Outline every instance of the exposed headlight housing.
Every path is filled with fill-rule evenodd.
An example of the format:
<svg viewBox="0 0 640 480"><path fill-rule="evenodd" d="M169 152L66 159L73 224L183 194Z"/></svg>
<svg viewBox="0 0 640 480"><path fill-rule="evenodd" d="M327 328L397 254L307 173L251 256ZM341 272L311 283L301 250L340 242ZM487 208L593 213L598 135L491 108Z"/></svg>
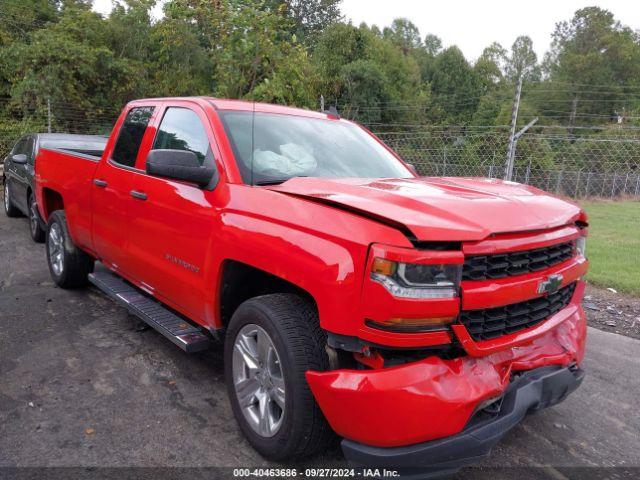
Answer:
<svg viewBox="0 0 640 480"><path fill-rule="evenodd" d="M577 253L583 256L586 256L586 236L581 236L576 239L576 249Z"/></svg>
<svg viewBox="0 0 640 480"><path fill-rule="evenodd" d="M395 297L410 299L434 299L453 298L458 296L462 266L457 264L420 264L397 262L377 257L373 260L371 275L372 280L381 284Z"/></svg>

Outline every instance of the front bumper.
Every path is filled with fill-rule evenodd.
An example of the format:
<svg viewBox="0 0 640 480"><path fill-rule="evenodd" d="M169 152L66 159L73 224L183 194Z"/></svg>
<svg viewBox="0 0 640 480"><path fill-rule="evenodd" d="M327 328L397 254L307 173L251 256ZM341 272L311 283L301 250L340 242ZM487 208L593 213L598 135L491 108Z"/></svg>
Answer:
<svg viewBox="0 0 640 480"><path fill-rule="evenodd" d="M583 379L585 373L578 368L551 366L540 368L526 372L510 383L502 399L498 410L492 416L480 411L460 433L443 439L402 447L385 448L368 446L349 440L342 440L342 449L347 460L356 465L366 467L380 467L397 470L405 477L412 476L423 478L455 472L462 467L476 462L489 454L492 448L509 430L520 422L528 412L544 408L558 403L579 386Z"/></svg>
<svg viewBox="0 0 640 480"><path fill-rule="evenodd" d="M472 416L483 404L504 395L516 373L551 366L566 367L583 362L586 334L586 318L580 303L584 290L584 282L580 281L568 306L538 326L515 334L508 343L488 341L488 345L475 344L474 351L467 345L468 355L448 360L433 356L412 363L381 369L356 370L308 371L306 376L311 389L328 422L336 433L351 441L374 447L401 447L452 436L460 433L468 424Z"/></svg>

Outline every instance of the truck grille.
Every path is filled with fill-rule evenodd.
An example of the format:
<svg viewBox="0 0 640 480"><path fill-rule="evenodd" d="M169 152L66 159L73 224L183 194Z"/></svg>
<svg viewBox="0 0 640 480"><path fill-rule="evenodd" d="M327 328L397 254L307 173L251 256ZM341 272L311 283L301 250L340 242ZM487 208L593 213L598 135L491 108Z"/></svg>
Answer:
<svg viewBox="0 0 640 480"><path fill-rule="evenodd" d="M572 241L536 249L498 254L470 256L465 259L462 276L462 280L474 281L492 279L496 279L540 271L572 258L574 251L574 242Z"/></svg>
<svg viewBox="0 0 640 480"><path fill-rule="evenodd" d="M574 282L547 296L491 309L462 311L460 315L460 321L467 329L472 338L477 341L492 339L503 335L510 334L534 326L547 319L567 306L570 301L576 286Z"/></svg>

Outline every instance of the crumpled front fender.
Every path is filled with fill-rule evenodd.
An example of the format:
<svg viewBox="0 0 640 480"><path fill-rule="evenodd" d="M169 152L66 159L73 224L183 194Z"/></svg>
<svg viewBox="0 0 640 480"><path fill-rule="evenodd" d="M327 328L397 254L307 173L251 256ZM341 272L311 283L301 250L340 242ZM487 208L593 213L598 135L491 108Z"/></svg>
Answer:
<svg viewBox="0 0 640 480"><path fill-rule="evenodd" d="M569 306L573 313L555 328L527 343L482 357L468 356L447 360L432 356L411 364L375 370L337 370L324 372L308 371L306 376L311 389L325 416L336 433L348 439L372 446L386 447L408 445L453 435L461 431L479 405L488 400L500 396L506 390L513 372L527 370L549 365L567 365L581 362L584 355L586 331L586 319L580 304L584 285L579 285ZM567 315L561 311L556 315Z"/></svg>

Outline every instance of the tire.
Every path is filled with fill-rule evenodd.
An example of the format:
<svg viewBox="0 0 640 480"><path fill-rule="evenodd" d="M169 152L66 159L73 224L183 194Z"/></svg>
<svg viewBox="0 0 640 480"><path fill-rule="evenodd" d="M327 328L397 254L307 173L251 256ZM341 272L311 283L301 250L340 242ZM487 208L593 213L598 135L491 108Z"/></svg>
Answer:
<svg viewBox="0 0 640 480"><path fill-rule="evenodd" d="M51 214L49 219L46 238L46 251L49 270L53 280L60 288L75 288L87 285L88 281L88 274L92 272L94 267L94 259L86 253L75 246L68 232L65 213L60 209Z"/></svg>
<svg viewBox="0 0 640 480"><path fill-rule="evenodd" d="M11 199L9 185L7 180L5 178L4 185L4 206L5 214L9 217L13 218L21 216L20 210L14 206Z"/></svg>
<svg viewBox="0 0 640 480"><path fill-rule="evenodd" d="M234 415L244 435L255 449L265 458L278 461L310 456L326 448L335 436L326 421L309 388L305 376L307 370L327 370L330 364L325 350L326 334L320 327L317 312L313 305L298 295L290 294L271 294L250 299L241 304L233 315L226 332L224 354L226 383ZM244 345L246 352L252 340L251 331L257 332L254 353L258 350L258 337L262 338L260 330L267 335L275 350L281 373L268 374L269 379L264 382L264 372L269 370L275 363L268 361L263 362L264 368L255 370L263 373L263 385L257 391L257 395L273 386L271 392L276 391L279 385L284 385L284 394L280 396L284 409L274 399L265 410L272 413L276 421L271 425L279 425L275 432L260 431L264 422L251 420L253 412L260 412L258 395L244 403L250 407L242 407L236 383L243 387L250 386L244 393L254 390L260 383L259 379L252 384L242 378L252 376L241 352ZM251 393L243 398L249 400ZM278 418L278 408L282 412ZM257 379L260 374L254 374Z"/></svg>
<svg viewBox="0 0 640 480"><path fill-rule="evenodd" d="M37 206L34 195L30 192L28 200L30 232L32 240L37 243L44 243L46 235L46 231L42 228L41 223L40 216L38 212Z"/></svg>

